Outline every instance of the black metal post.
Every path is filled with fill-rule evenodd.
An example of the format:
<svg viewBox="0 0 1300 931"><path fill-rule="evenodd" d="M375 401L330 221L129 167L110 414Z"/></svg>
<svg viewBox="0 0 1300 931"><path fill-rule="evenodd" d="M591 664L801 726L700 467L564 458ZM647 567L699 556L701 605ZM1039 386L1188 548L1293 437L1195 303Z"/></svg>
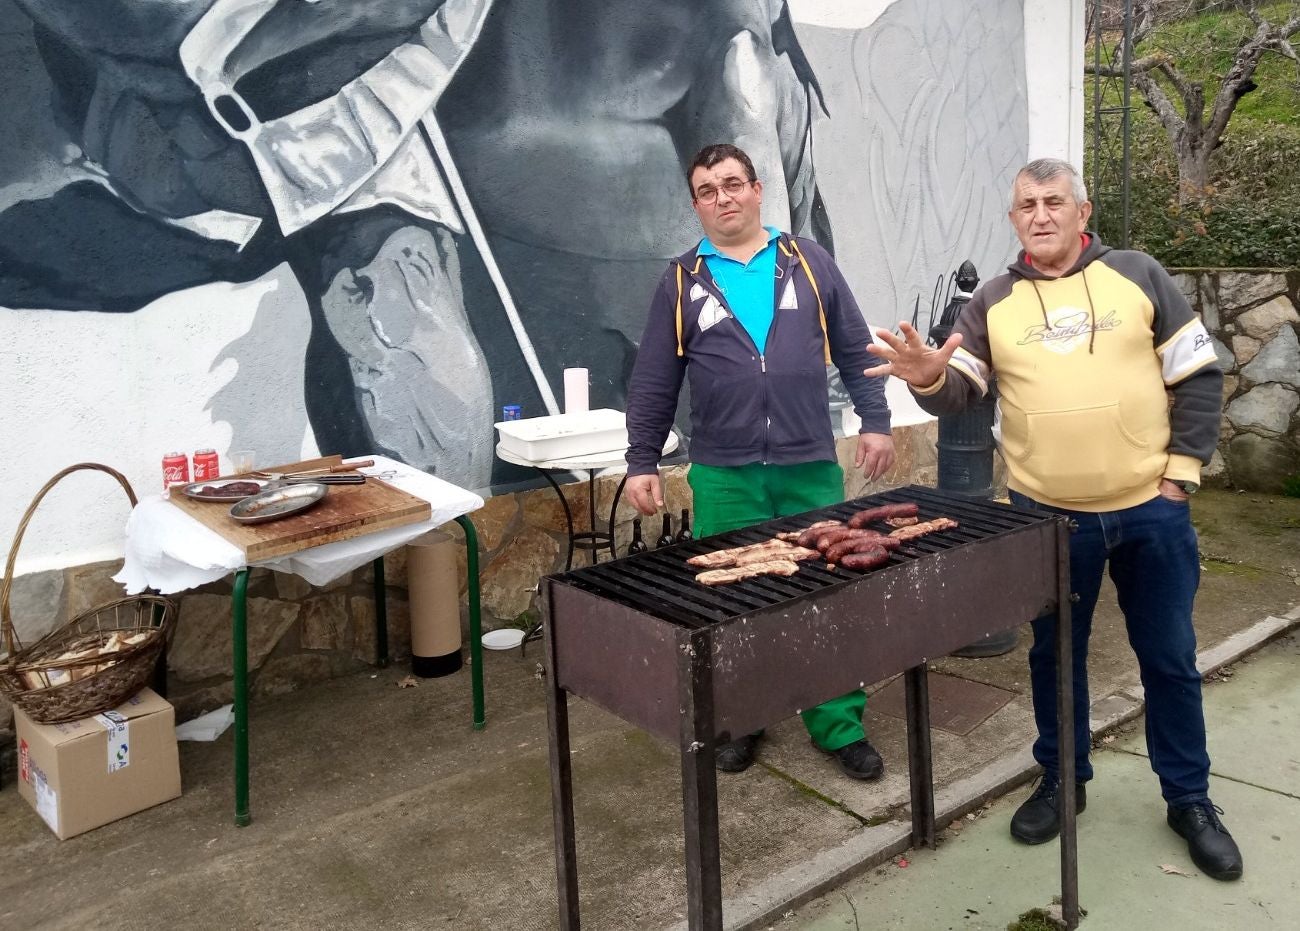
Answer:
<svg viewBox="0 0 1300 931"><path fill-rule="evenodd" d="M1058 738L1059 799L1062 902L1062 915L1068 929L1077 928L1079 920L1077 839L1076 826L1076 782L1072 653L1072 604L1076 597L1071 590L1069 554L1070 522L1062 517L1057 526L1058 593L1056 638Z"/></svg>
<svg viewBox="0 0 1300 931"><path fill-rule="evenodd" d="M547 668L546 698L550 754L549 754L560 931L580 931L580 916L569 729L566 692L558 685L556 653L550 616L550 593L544 581L541 596L542 625Z"/></svg>
<svg viewBox="0 0 1300 931"><path fill-rule="evenodd" d="M720 871L720 843L714 749L715 745L712 685L712 652L710 636L703 632L683 633L679 639L678 690L681 709L680 736L685 856L688 899L688 928L692 931L722 931L722 905Z"/></svg>
<svg viewBox="0 0 1300 931"><path fill-rule="evenodd" d="M914 848L927 847L933 849L937 847L928 691L928 674L926 664L908 668L904 673L909 774L911 793L912 844Z"/></svg>

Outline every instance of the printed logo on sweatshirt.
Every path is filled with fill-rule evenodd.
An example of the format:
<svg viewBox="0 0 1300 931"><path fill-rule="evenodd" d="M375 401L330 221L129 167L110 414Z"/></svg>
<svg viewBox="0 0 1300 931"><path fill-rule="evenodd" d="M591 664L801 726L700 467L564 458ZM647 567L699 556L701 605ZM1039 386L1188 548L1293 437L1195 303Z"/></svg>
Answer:
<svg viewBox="0 0 1300 931"><path fill-rule="evenodd" d="M1044 349L1067 356L1080 347L1088 344L1091 332L1094 328L1092 315L1088 309L1069 306L1064 306L1047 311L1048 326L1036 325L1028 327L1018 345L1042 344ZM1117 328L1121 322L1113 309L1095 322L1095 331L1100 333Z"/></svg>
<svg viewBox="0 0 1300 931"><path fill-rule="evenodd" d="M783 294L777 309L786 310L798 310L798 302L793 279L788 280L784 289Z"/></svg>
<svg viewBox="0 0 1300 931"><path fill-rule="evenodd" d="M714 296L710 294L699 312L698 325L701 332L705 331L729 316L728 312Z"/></svg>

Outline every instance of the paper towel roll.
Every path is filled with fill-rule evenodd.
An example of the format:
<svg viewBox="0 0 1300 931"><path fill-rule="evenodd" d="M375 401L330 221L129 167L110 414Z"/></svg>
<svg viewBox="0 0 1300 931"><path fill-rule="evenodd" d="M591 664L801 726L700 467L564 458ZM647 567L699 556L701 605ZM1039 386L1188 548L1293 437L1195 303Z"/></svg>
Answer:
<svg viewBox="0 0 1300 931"><path fill-rule="evenodd" d="M408 545L407 560L411 626L412 672L418 676L431 677L450 674L461 668L461 623L459 605L459 574L457 570L457 541L447 533L435 531L420 537Z"/></svg>
<svg viewBox="0 0 1300 931"><path fill-rule="evenodd" d="M564 407L565 413L581 413L589 410L589 373L587 368L568 368L563 371L564 393L565 402Z"/></svg>

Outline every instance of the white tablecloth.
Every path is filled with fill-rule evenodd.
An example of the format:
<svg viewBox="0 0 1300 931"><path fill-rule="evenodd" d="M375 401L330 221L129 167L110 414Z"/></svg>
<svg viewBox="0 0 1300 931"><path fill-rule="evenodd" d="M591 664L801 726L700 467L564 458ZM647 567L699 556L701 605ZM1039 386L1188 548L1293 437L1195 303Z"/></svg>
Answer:
<svg viewBox="0 0 1300 931"><path fill-rule="evenodd" d="M449 521L483 507L482 497L384 456L373 456L375 467L361 470L364 474L397 473L384 480L410 494L429 501L432 513L429 521L391 528L248 565L241 550L160 495L141 500L129 517L126 528L125 560L122 570L114 577L131 595L151 587L164 594L187 590L219 579L247 565L295 574L316 586L323 585Z"/></svg>

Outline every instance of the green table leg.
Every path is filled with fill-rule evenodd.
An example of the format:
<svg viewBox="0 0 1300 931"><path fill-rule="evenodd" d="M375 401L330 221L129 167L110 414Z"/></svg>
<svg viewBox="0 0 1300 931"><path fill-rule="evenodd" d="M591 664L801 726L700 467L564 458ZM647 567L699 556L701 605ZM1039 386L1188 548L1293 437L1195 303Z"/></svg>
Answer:
<svg viewBox="0 0 1300 931"><path fill-rule="evenodd" d="M376 617L376 642L377 660L376 664L378 668L386 668L389 664L388 634L386 604L386 590L384 560L382 555L373 561L374 593Z"/></svg>
<svg viewBox="0 0 1300 931"><path fill-rule="evenodd" d="M472 522L466 515L455 518L464 531L467 556L467 579L469 610L471 674L473 701L473 728L481 731L485 726L485 716L482 663L480 588L477 533Z"/></svg>
<svg viewBox="0 0 1300 931"><path fill-rule="evenodd" d="M251 824L249 798L248 660L247 647L247 588L249 569L243 568L236 572L232 595L232 656L234 675L233 685L235 764L235 823L239 828Z"/></svg>

